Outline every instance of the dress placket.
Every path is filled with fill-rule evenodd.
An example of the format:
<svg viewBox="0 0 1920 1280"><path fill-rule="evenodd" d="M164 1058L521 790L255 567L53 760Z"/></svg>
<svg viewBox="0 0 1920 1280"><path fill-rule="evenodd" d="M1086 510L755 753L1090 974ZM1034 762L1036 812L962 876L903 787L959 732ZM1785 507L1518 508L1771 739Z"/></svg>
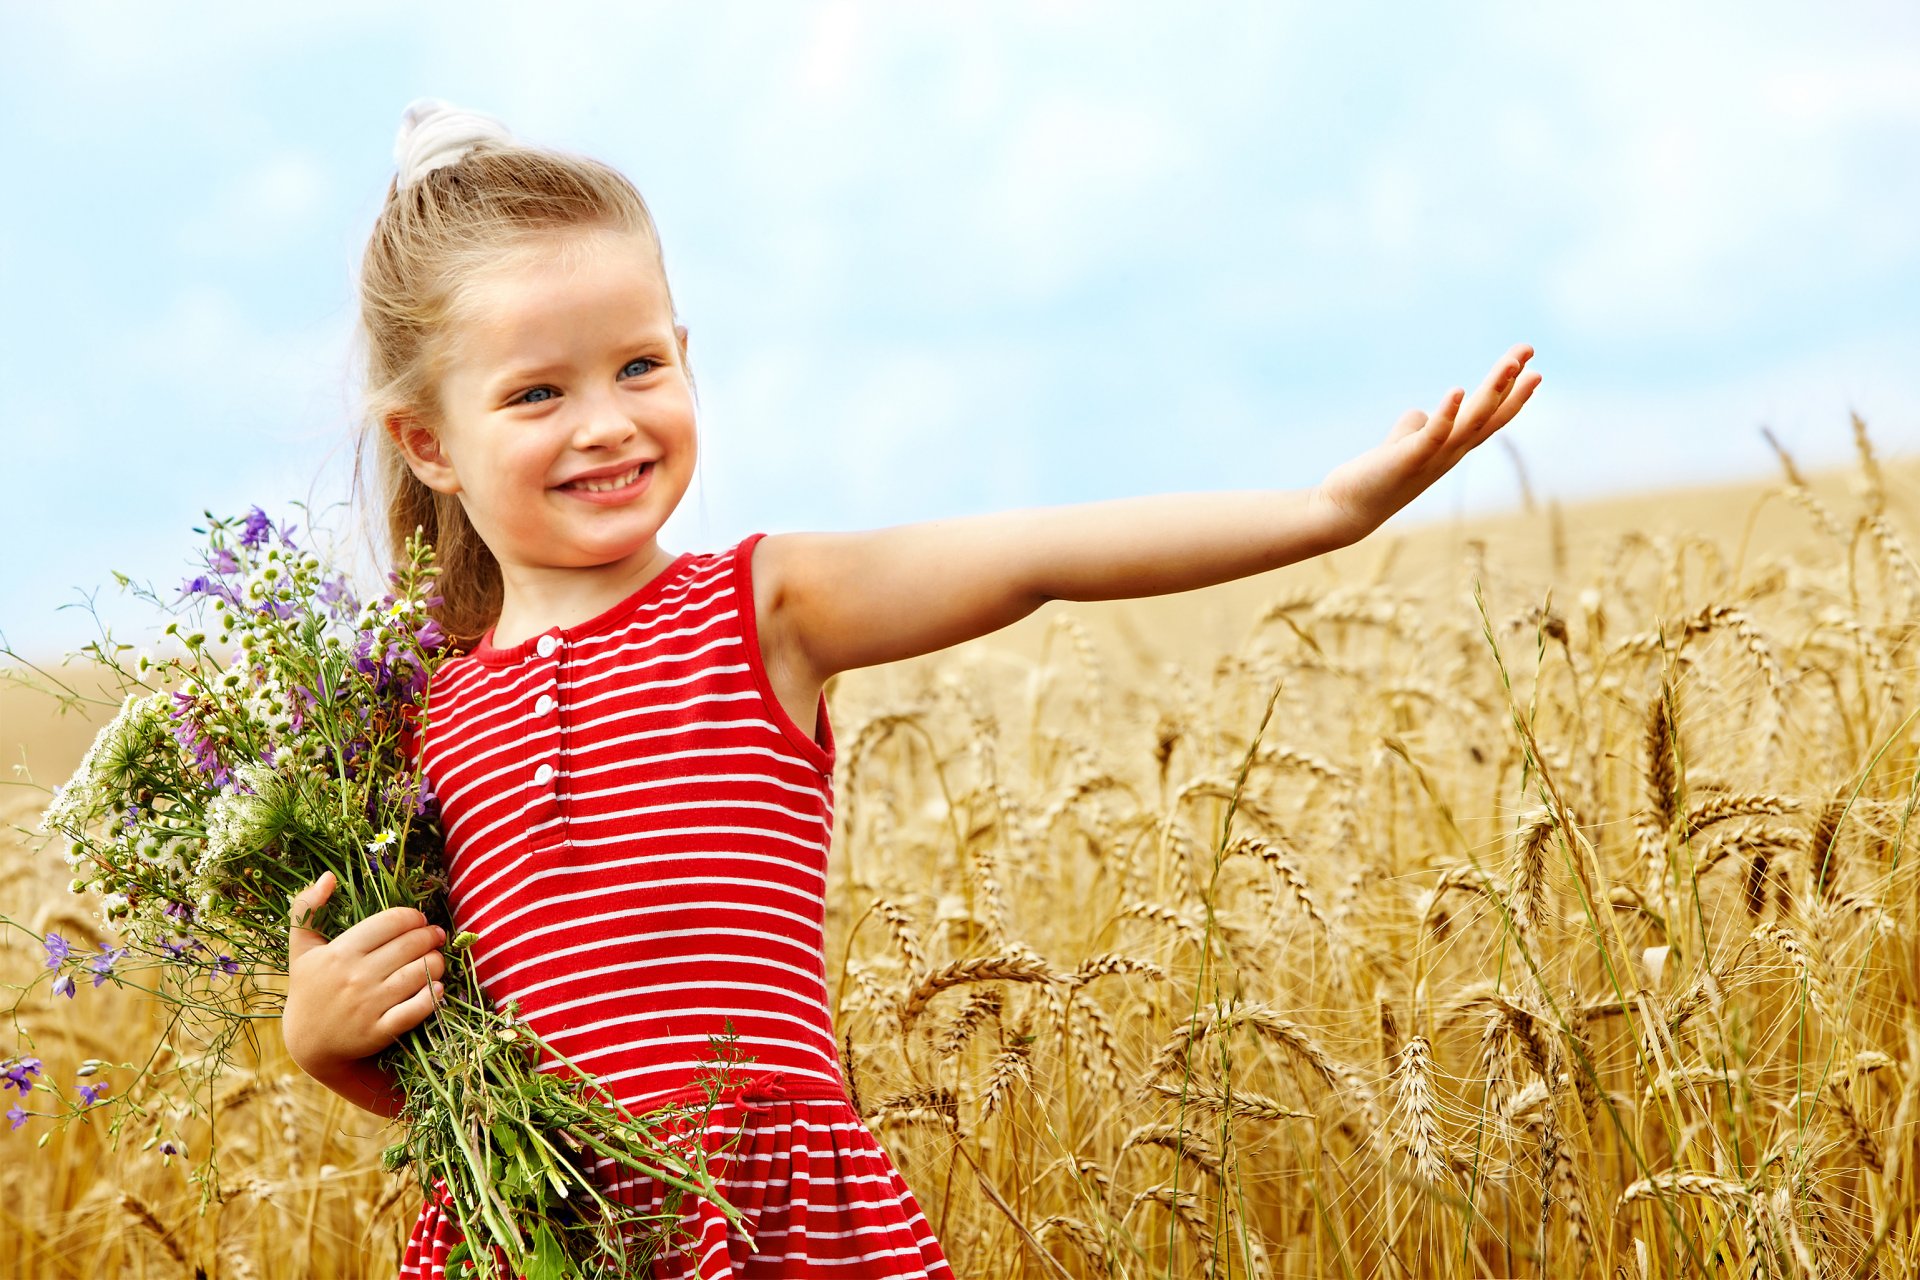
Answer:
<svg viewBox="0 0 1920 1280"><path fill-rule="evenodd" d="M527 814L530 847L541 850L555 850L565 843L564 799L564 740L561 721L561 680L565 670L566 643L558 634L547 633L536 641L534 663L538 676L533 687L535 695L533 706L534 725L529 741L527 785L533 793Z"/></svg>

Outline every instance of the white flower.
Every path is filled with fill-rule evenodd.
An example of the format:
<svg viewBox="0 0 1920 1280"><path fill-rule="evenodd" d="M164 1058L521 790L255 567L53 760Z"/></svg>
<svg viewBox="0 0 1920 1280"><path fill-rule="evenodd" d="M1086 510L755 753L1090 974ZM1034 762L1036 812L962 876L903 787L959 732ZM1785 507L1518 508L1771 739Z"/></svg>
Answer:
<svg viewBox="0 0 1920 1280"><path fill-rule="evenodd" d="M129 775L156 741L169 732L164 705L169 695L161 691L145 697L128 693L116 717L99 731L70 780L60 788L39 822L42 834L61 832L71 837L79 835L105 808L123 814L126 808L123 789Z"/></svg>
<svg viewBox="0 0 1920 1280"><path fill-rule="evenodd" d="M366 845L368 852L377 855L396 844L398 838L396 833L390 829L383 831Z"/></svg>

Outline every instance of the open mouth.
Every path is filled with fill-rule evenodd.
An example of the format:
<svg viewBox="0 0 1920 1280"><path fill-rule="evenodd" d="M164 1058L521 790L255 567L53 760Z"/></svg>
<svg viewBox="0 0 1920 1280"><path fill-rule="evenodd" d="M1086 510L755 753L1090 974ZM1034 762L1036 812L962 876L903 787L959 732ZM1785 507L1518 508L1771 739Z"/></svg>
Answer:
<svg viewBox="0 0 1920 1280"><path fill-rule="evenodd" d="M653 466L652 460L637 463L632 469L620 475L572 482L559 487L565 491L591 493L611 493L630 487L639 481Z"/></svg>

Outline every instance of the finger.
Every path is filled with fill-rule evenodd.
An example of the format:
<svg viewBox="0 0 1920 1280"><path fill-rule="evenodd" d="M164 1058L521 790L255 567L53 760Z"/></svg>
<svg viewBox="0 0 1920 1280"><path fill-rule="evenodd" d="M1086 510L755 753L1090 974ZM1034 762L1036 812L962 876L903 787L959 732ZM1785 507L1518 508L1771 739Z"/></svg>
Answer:
<svg viewBox="0 0 1920 1280"><path fill-rule="evenodd" d="M290 901L289 961L314 948L328 943L328 937L310 926L314 913L330 899L337 882L334 874L330 869L312 884L294 894Z"/></svg>
<svg viewBox="0 0 1920 1280"><path fill-rule="evenodd" d="M445 943L447 934L438 925L426 924L409 929L368 952L370 965L381 973L389 973L405 967Z"/></svg>
<svg viewBox="0 0 1920 1280"><path fill-rule="evenodd" d="M1481 424L1498 412L1511 390L1524 364L1524 360L1511 353L1496 363L1463 412L1462 419L1470 425ZM1516 351L1527 350L1517 346Z"/></svg>
<svg viewBox="0 0 1920 1280"><path fill-rule="evenodd" d="M1462 389L1457 388L1448 393L1436 411L1428 420L1427 430L1439 439L1445 440L1451 433L1465 394Z"/></svg>
<svg viewBox="0 0 1920 1280"><path fill-rule="evenodd" d="M340 935L336 941L350 951L371 956L396 939L414 930L427 928L430 923L424 913L412 907L392 907L361 920Z"/></svg>
<svg viewBox="0 0 1920 1280"><path fill-rule="evenodd" d="M442 984L435 982L423 986L407 999L393 1006L377 1020L376 1026L383 1035L395 1038L423 1022L437 1007L443 991Z"/></svg>
<svg viewBox="0 0 1920 1280"><path fill-rule="evenodd" d="M1427 423L1427 414L1417 409L1410 409L1397 420L1387 438L1387 443L1393 443L1417 432Z"/></svg>
<svg viewBox="0 0 1920 1280"><path fill-rule="evenodd" d="M388 1000L400 1002L416 994L425 987L442 983L447 963L437 952L407 965L392 974L381 988Z"/></svg>
<svg viewBox="0 0 1920 1280"><path fill-rule="evenodd" d="M1492 416L1486 429L1488 433L1504 425L1514 417L1542 382L1542 375L1536 372L1525 375L1510 391L1506 398Z"/></svg>

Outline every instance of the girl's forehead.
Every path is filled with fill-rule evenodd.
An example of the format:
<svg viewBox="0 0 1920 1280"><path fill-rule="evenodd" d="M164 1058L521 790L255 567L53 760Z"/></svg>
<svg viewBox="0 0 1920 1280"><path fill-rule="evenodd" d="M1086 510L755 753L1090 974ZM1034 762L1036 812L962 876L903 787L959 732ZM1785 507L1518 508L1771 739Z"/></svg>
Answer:
<svg viewBox="0 0 1920 1280"><path fill-rule="evenodd" d="M509 350L564 334L590 335L608 326L673 330L672 305L656 253L643 238L625 237L618 241L602 240L596 245L547 253L537 243L512 252L468 281L461 307L465 342L476 355L488 349Z"/></svg>

